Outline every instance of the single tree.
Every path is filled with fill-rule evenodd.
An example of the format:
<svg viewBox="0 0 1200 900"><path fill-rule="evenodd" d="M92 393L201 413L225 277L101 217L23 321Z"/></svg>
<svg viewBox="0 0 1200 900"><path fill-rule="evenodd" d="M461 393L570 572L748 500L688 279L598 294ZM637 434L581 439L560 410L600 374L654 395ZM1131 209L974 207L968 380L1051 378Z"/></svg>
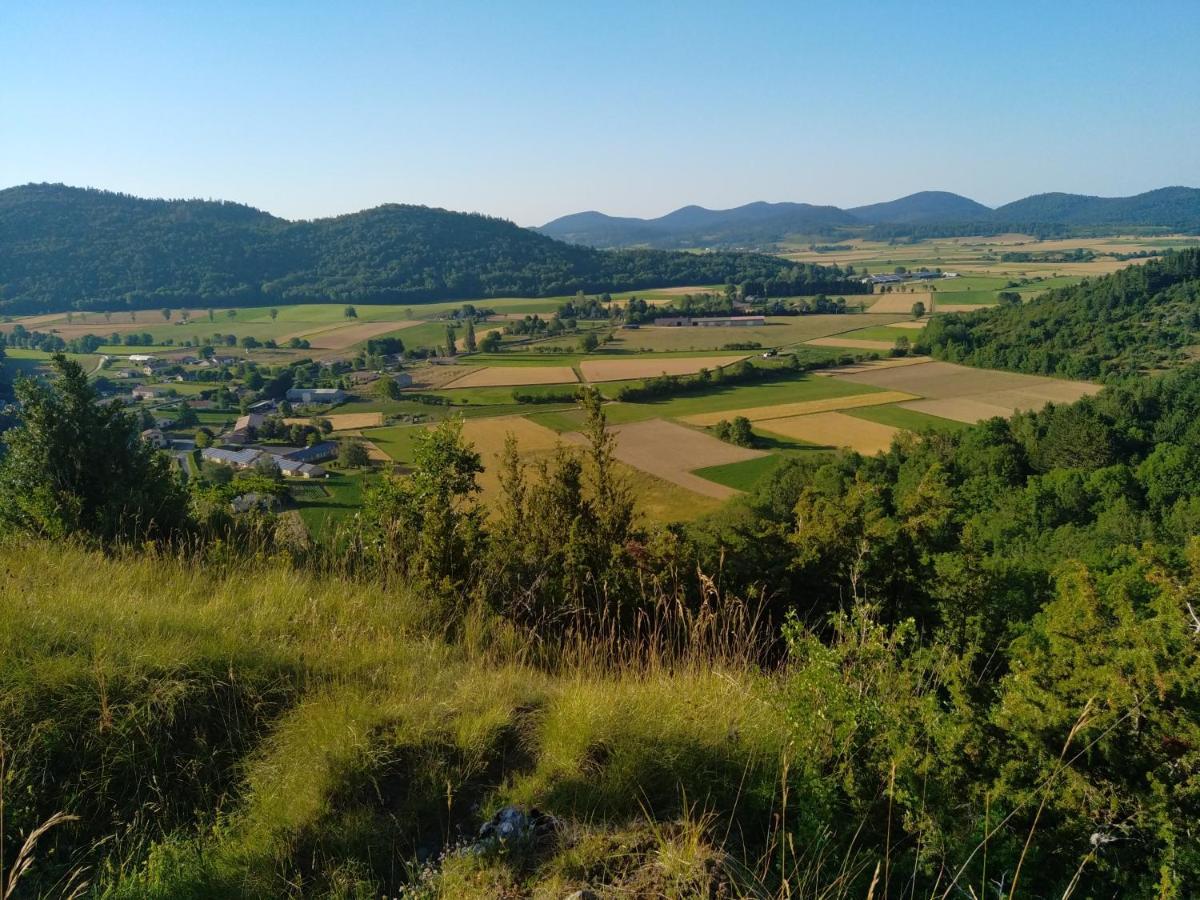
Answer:
<svg viewBox="0 0 1200 900"><path fill-rule="evenodd" d="M475 352L477 348L475 329L473 319L468 319L466 325L464 337L464 347L467 352Z"/></svg>
<svg viewBox="0 0 1200 900"><path fill-rule="evenodd" d="M277 308L271 308L269 312L270 317L273 321L278 318L279 312Z"/></svg>
<svg viewBox="0 0 1200 900"><path fill-rule="evenodd" d="M343 313L344 317L348 319L352 319L357 318L357 312L354 306L348 305L344 308Z"/></svg>
<svg viewBox="0 0 1200 900"><path fill-rule="evenodd" d="M453 325L448 325L446 329L446 355L452 357L457 355L457 343L456 330Z"/></svg>
<svg viewBox="0 0 1200 900"><path fill-rule="evenodd" d="M341 442L338 455L339 464L344 468L366 468L370 463L369 453L362 441L353 440Z"/></svg>
<svg viewBox="0 0 1200 900"><path fill-rule="evenodd" d="M911 312L914 319L919 319L925 315L926 309L925 304L921 301L917 301L912 305Z"/></svg>
<svg viewBox="0 0 1200 900"><path fill-rule="evenodd" d="M49 384L22 378L15 387L20 409L20 424L3 435L7 450L0 464L0 527L55 538L82 535L106 544L172 537L188 525L187 498L168 458L139 439L138 421L119 404L99 403L82 367L58 353L53 360L54 377Z"/></svg>

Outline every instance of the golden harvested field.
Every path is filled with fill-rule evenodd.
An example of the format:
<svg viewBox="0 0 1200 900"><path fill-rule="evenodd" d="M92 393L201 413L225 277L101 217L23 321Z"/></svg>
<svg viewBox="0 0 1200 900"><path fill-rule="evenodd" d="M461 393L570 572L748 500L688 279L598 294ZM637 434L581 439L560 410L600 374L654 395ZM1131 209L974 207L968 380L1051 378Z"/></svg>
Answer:
<svg viewBox="0 0 1200 900"><path fill-rule="evenodd" d="M578 383L575 371L570 366L496 366L477 369L443 385L448 388L516 386L569 383Z"/></svg>
<svg viewBox="0 0 1200 900"><path fill-rule="evenodd" d="M674 375L694 374L704 368L713 369L735 363L745 358L745 354L737 356L717 356L652 359L586 360L580 363L580 371L587 382L599 382L656 377L663 374Z"/></svg>
<svg viewBox="0 0 1200 900"><path fill-rule="evenodd" d="M421 324L418 319L398 322L370 322L348 325L341 325L335 328L306 333L297 336L307 336L313 349L344 350L371 338Z"/></svg>
<svg viewBox="0 0 1200 900"><path fill-rule="evenodd" d="M1010 408L967 397L919 400L900 404L904 408L957 421L973 424L994 417L1008 418L1015 410Z"/></svg>
<svg viewBox="0 0 1200 900"><path fill-rule="evenodd" d="M477 371L481 367L456 364L438 364L431 363L406 370L413 378L413 389L439 389L467 374Z"/></svg>
<svg viewBox="0 0 1200 900"><path fill-rule="evenodd" d="M912 320L892 323L890 327L905 329L918 330L925 328L928 323L928 319L924 318L919 320Z"/></svg>
<svg viewBox="0 0 1200 900"><path fill-rule="evenodd" d="M816 346L855 349L890 351L893 346L893 342L865 339L834 337L825 337L806 341L808 345Z"/></svg>
<svg viewBox="0 0 1200 900"><path fill-rule="evenodd" d="M917 302L922 302L926 309L930 308L932 293L927 292L899 293L900 292L872 295L876 298L867 311L871 314L878 314L883 313L911 315L913 305Z"/></svg>
<svg viewBox="0 0 1200 900"><path fill-rule="evenodd" d="M467 420L464 425L464 437L480 453L485 470L479 478L485 502L492 502L500 493L497 467L507 434L514 433L522 459L531 464L548 457L560 443L575 449L575 443L565 443L556 432L522 417L509 416ZM628 481L637 499L638 507L649 520L667 522L688 520L711 511L720 504L717 499L666 481L622 462L618 469Z"/></svg>
<svg viewBox="0 0 1200 900"><path fill-rule="evenodd" d="M948 363L931 361L920 364L837 376L840 380L918 395L921 400L903 404L909 408L962 421L973 422L995 415L1010 415L1018 410L1037 409L1049 402L1068 403L1098 393L1102 387L1097 384L967 367ZM931 406L930 401L961 400L969 402Z"/></svg>
<svg viewBox="0 0 1200 900"><path fill-rule="evenodd" d="M729 420L742 415L753 422L757 422L848 409L882 405L920 399L918 394L896 391L881 391L872 393L772 405L684 416L680 420L694 425L707 426L713 425L722 420Z"/></svg>
<svg viewBox="0 0 1200 900"><path fill-rule="evenodd" d="M332 425L334 431L346 431L381 426L383 422L383 414L377 413L357 413L335 414L320 417L328 420ZM306 425L311 422L311 418L297 418L285 418L285 423L289 425Z"/></svg>
<svg viewBox="0 0 1200 900"><path fill-rule="evenodd" d="M764 452L735 446L704 433L661 419L650 420L610 428L616 437L616 458L635 468L699 494L721 500L736 495L738 490L692 475L692 470L709 466L739 462L764 456ZM583 435L572 433L566 437L576 443L584 443Z"/></svg>
<svg viewBox="0 0 1200 900"><path fill-rule="evenodd" d="M893 438L901 431L897 428L845 415L838 412L825 412L779 419L772 419L762 425L762 430L784 437L803 441L821 446L845 447L866 455L872 455L890 449Z"/></svg>

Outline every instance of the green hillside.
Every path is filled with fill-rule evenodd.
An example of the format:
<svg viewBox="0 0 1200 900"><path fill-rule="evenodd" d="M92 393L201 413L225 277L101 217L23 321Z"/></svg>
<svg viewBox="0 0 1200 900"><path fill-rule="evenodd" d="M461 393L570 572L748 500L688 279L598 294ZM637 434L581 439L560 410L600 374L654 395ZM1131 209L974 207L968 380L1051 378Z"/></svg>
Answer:
<svg viewBox="0 0 1200 900"><path fill-rule="evenodd" d="M1200 343L1200 250L1188 249L1073 286L1051 290L1022 305L1003 306L971 313L935 317L920 338L938 358L979 366L1086 379L1104 378L1173 367L1194 358L1194 350Z"/></svg>
<svg viewBox="0 0 1200 900"><path fill-rule="evenodd" d="M658 251L600 251L559 242L500 219L417 206L389 205L335 218L292 222L234 203L153 200L58 185L29 185L0 192L0 313L200 305L264 305L310 302L399 303L508 296L553 296L665 286L754 282L771 284L775 294L851 293L862 288L837 270L798 265L768 256L732 253L687 254Z"/></svg>

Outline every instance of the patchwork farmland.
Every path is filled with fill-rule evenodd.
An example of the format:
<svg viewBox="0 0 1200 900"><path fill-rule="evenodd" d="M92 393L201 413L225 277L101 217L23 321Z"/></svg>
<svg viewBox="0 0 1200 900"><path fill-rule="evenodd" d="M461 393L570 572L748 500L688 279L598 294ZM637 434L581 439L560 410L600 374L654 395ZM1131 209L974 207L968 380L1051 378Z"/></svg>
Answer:
<svg viewBox="0 0 1200 900"><path fill-rule="evenodd" d="M233 433L259 387L281 371L306 372L306 384L339 390L329 402L302 404L280 419L291 440L320 423L332 441L361 440L373 470L402 472L411 467L414 438L421 430L447 418L462 417L465 435L483 456L482 496L490 504L499 496L496 463L507 433L515 435L521 457L535 464L558 452L579 453L581 418L573 393L590 384L604 395L617 458L649 518L670 522L701 516L756 483L788 458L839 449L876 454L905 432L951 431L981 419L1078 399L1098 391L1097 385L965 368L911 354L931 316L990 305L1006 289L1025 297L1084 275L1071 265L1004 267L993 260L1000 248L1018 244L950 241L896 248L855 242L839 261L872 273L935 264L959 276L895 285L813 310L817 298L784 298L791 315L764 315L749 325L699 328L628 323L623 312L635 294L589 299L592 317L561 317L565 304L585 308L579 297L490 299L469 303L350 306L333 304L46 315L0 323L0 333L43 332L68 345L95 336L88 347L72 353L107 391L128 397L144 418L162 421L169 438L185 445L197 426L218 440ZM299 510L306 525L346 515L346 497L359 498L373 471L340 473L323 491L309 491ZM714 287L640 292L637 296L666 310L714 291ZM45 365L49 352L10 348L9 367L32 375ZM707 370L706 382L659 396L644 391L647 382L687 382ZM718 438L734 419L748 420L751 447ZM199 425L171 430L170 417L190 404Z"/></svg>

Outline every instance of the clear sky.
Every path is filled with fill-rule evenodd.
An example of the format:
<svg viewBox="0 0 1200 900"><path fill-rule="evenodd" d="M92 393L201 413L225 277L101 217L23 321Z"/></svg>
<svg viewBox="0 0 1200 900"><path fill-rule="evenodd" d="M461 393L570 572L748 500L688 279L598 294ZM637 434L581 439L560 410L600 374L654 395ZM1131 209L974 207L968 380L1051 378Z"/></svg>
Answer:
<svg viewBox="0 0 1200 900"><path fill-rule="evenodd" d="M0 0L0 187L40 180L107 188L141 195L235 199L293 219L331 215L394 201L492 213L528 225L589 208L620 215L657 215L688 203L724 208L759 199L855 205L928 189L954 190L991 205L1049 189L1117 196L1171 184L1200 185L1200 0L1124 2L758 2L455 2L407 3L148 0L141 3Z"/></svg>

